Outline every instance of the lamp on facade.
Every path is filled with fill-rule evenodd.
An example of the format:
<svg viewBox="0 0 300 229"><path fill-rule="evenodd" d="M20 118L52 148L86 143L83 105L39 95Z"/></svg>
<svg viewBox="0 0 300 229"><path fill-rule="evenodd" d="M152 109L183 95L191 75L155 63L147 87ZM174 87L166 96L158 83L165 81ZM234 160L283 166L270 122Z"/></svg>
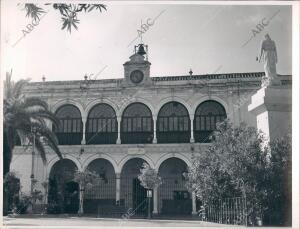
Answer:
<svg viewBox="0 0 300 229"><path fill-rule="evenodd" d="M151 189L147 189L147 193L148 205L148 219L152 218L151 217L151 205L152 191Z"/></svg>

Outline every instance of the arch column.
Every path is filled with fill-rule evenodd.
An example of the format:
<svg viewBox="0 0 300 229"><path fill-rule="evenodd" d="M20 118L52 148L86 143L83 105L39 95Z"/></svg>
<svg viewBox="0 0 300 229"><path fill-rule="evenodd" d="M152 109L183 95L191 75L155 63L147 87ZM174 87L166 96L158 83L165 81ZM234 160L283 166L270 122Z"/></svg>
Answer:
<svg viewBox="0 0 300 229"><path fill-rule="evenodd" d="M120 193L121 181L120 177L121 179L121 173L117 173L115 174L116 178L116 204L119 205L120 205Z"/></svg>
<svg viewBox="0 0 300 229"><path fill-rule="evenodd" d="M117 116L118 130L118 135L117 139L116 144L121 144L120 131L121 133L121 117L119 116Z"/></svg>
<svg viewBox="0 0 300 229"><path fill-rule="evenodd" d="M194 114L190 115L190 120L191 130L191 134L190 143L194 143L195 142L194 135L194 115L192 115Z"/></svg>
<svg viewBox="0 0 300 229"><path fill-rule="evenodd" d="M157 115L153 115L153 142L151 143L156 144L157 143L156 128L157 130L156 124L157 126Z"/></svg>
<svg viewBox="0 0 300 229"><path fill-rule="evenodd" d="M155 214L158 214L158 187L155 187L153 190L153 212L151 213Z"/></svg>
<svg viewBox="0 0 300 229"><path fill-rule="evenodd" d="M81 144L84 145L86 144L86 139L85 137L86 133L85 135L86 131L86 125L87 117L84 117L82 116L83 129L82 134L83 134Z"/></svg>
<svg viewBox="0 0 300 229"><path fill-rule="evenodd" d="M197 214L196 205L196 194L193 190L192 195L192 215L196 215Z"/></svg>

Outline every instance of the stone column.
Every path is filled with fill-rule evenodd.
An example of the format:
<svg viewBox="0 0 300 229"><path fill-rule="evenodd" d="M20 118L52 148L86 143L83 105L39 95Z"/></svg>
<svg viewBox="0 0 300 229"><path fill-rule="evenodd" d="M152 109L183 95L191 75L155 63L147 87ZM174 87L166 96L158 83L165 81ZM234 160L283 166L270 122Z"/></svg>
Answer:
<svg viewBox="0 0 300 229"><path fill-rule="evenodd" d="M192 215L197 215L196 204L196 193L194 192L192 192Z"/></svg>
<svg viewBox="0 0 300 229"><path fill-rule="evenodd" d="M81 144L84 145L86 144L86 140L85 136L86 130L86 124L87 118L86 117L82 117L83 129L83 134Z"/></svg>
<svg viewBox="0 0 300 229"><path fill-rule="evenodd" d="M190 115L190 119L191 125L190 123L191 129L191 134L190 143L194 143L195 142L194 137L194 115Z"/></svg>
<svg viewBox="0 0 300 229"><path fill-rule="evenodd" d="M153 189L153 211L152 213L154 214L158 214L158 189L157 187Z"/></svg>
<svg viewBox="0 0 300 229"><path fill-rule="evenodd" d="M258 92L251 97L251 103L248 107L248 111L252 112L256 116L257 124L257 128L265 133L268 141L274 140L279 137L281 137L291 131L291 112L292 104L291 106L292 98L291 87L286 85L285 86L281 86L272 86L264 87L257 91Z"/></svg>
<svg viewBox="0 0 300 229"><path fill-rule="evenodd" d="M119 116L117 117L118 129L118 135L116 144L121 144L120 131L121 133L121 117Z"/></svg>
<svg viewBox="0 0 300 229"><path fill-rule="evenodd" d="M116 204L120 204L120 193L121 181L120 177L121 179L121 175L120 173L116 173Z"/></svg>
<svg viewBox="0 0 300 229"><path fill-rule="evenodd" d="M156 127L157 121L157 116L155 115L153 115L153 144L156 144L157 142L156 129L158 128Z"/></svg>

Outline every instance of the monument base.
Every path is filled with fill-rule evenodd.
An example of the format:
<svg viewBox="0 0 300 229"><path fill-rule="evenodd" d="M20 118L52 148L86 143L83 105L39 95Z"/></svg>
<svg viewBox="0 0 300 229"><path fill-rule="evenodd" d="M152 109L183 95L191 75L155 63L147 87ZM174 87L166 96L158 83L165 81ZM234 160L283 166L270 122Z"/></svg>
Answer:
<svg viewBox="0 0 300 229"><path fill-rule="evenodd" d="M266 136L269 141L272 141L279 137L291 132L291 124L292 92L290 86L285 86L281 85L279 86L272 86L264 87L257 91L258 92L251 97L251 103L248 107L248 111L249 111L256 115L257 121L257 128L265 133Z"/></svg>

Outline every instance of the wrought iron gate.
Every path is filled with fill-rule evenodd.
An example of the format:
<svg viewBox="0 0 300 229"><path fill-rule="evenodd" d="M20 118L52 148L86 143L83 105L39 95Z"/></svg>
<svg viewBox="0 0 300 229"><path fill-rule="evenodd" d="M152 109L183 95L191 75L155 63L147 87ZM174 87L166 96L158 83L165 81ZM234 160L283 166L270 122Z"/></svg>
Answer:
<svg viewBox="0 0 300 229"><path fill-rule="evenodd" d="M199 211L198 211L200 219L204 221L213 222L222 224L243 225L247 225L247 213L246 198L242 197L236 197L234 198L227 198L207 203L200 207Z"/></svg>
<svg viewBox="0 0 300 229"><path fill-rule="evenodd" d="M184 181L183 177L178 177L174 176L176 177L163 177L162 180L162 184L158 189L158 202L159 212L164 215L191 215L192 211L192 204L191 195L188 191L185 185L185 181Z"/></svg>

